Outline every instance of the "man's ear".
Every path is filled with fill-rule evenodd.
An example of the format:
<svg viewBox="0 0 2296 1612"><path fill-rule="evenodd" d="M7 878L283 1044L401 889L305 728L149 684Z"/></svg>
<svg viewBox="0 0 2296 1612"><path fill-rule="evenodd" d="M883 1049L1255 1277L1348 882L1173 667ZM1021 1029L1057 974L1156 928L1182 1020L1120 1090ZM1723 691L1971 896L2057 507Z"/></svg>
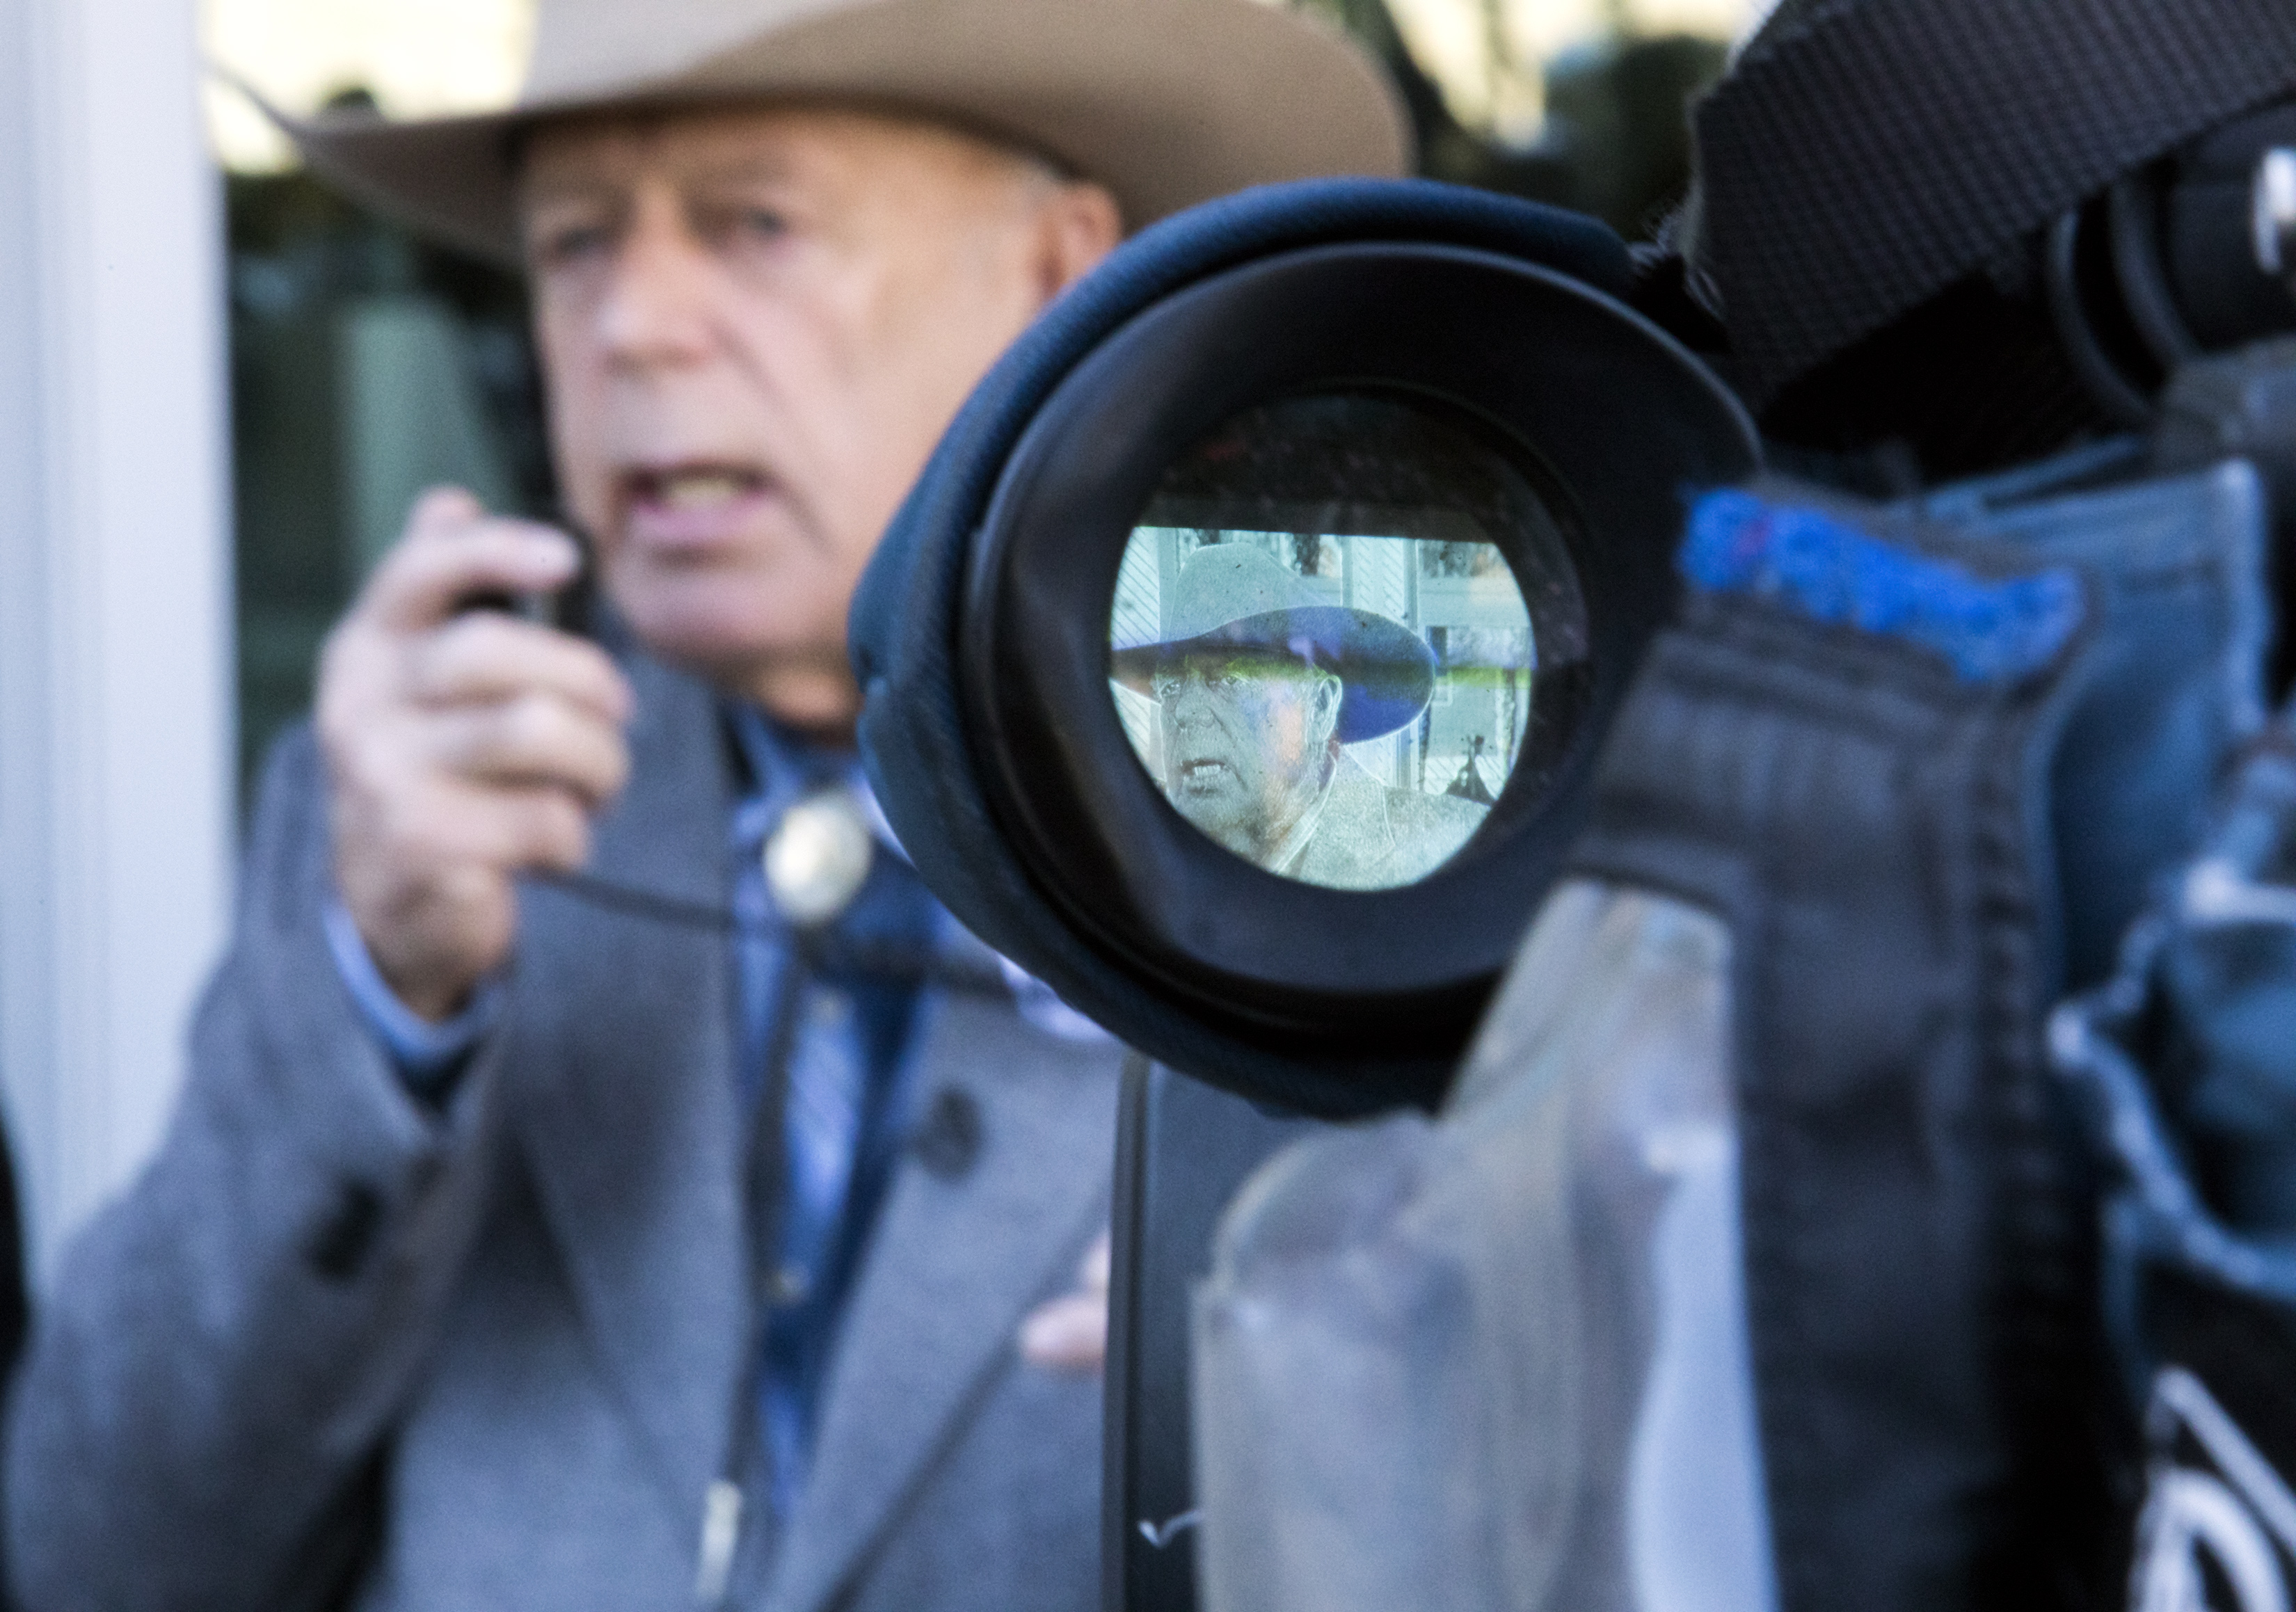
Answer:
<svg viewBox="0 0 2296 1612"><path fill-rule="evenodd" d="M1047 302L1100 262L1124 238L1120 211L1112 194L1100 185L1082 181L1063 181L1046 198L1039 217L1040 244L1040 290Z"/></svg>
<svg viewBox="0 0 2296 1612"><path fill-rule="evenodd" d="M1345 694L1345 683L1341 677L1330 670L1319 667L1313 706L1314 718L1321 737L1336 744L1336 731L1339 716Z"/></svg>

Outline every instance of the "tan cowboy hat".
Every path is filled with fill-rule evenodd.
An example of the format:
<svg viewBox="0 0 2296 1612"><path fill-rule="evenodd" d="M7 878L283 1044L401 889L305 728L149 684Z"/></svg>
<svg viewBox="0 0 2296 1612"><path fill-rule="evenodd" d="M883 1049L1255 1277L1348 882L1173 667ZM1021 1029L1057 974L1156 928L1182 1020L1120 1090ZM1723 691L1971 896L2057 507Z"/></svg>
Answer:
<svg viewBox="0 0 2296 1612"><path fill-rule="evenodd" d="M358 199L430 235L498 259L516 259L512 134L546 117L607 108L773 100L827 101L932 118L1039 152L1113 192L1129 228L1251 184L1333 174L1399 175L1409 161L1408 129L1393 86L1357 49L1318 20L1258 0L541 0L530 75L515 105L491 114L395 123L365 112L278 119L315 170Z"/></svg>

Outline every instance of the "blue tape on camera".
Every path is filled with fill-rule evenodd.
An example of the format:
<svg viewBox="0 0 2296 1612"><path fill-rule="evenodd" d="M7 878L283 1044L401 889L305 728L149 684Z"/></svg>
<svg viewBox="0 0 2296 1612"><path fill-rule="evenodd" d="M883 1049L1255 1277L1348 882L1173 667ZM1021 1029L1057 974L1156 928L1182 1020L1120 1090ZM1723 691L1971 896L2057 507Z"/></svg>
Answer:
<svg viewBox="0 0 2296 1612"><path fill-rule="evenodd" d="M1708 495L1696 501L1677 563L1686 581L1698 591L1761 597L1808 618L1915 643L1942 657L1963 681L1978 684L2013 681L2049 665L2078 631L2085 613L2082 589L2075 573L2061 567L2005 578L1985 578L1952 562L1898 547L1819 510L1771 503L1734 489Z"/></svg>

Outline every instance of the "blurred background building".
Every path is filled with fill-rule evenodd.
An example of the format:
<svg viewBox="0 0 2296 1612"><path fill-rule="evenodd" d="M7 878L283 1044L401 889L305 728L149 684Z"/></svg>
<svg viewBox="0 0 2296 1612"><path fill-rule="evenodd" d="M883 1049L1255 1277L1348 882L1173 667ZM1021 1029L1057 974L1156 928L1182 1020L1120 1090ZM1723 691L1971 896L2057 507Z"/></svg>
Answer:
<svg viewBox="0 0 2296 1612"><path fill-rule="evenodd" d="M221 944L231 880L231 850L264 747L308 705L316 646L422 487L458 481L497 506L546 515L554 505L520 286L501 271L431 249L347 206L310 179L243 95L194 71L201 56L292 111L361 100L401 115L481 107L506 100L522 74L533 0L8 0L0 8L0 1080L27 1184L37 1261L142 1158L165 1123L192 996ZM1673 204L1687 179L1683 109L1764 9L1764 0L1303 0L1360 37L1404 85L1428 174L1587 209L1638 237Z"/></svg>

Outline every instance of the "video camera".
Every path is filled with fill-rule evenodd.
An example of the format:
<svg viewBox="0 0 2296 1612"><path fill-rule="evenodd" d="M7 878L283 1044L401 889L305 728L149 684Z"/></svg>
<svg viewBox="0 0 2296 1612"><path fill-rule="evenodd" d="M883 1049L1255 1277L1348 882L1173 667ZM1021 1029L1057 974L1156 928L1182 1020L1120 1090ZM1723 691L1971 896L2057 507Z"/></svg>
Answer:
<svg viewBox="0 0 2296 1612"><path fill-rule="evenodd" d="M1145 1056L1128 1080L1119 1148L1107 1499L1110 1607L1612 1609L2060 1606L2284 1609L2296 1565L2296 994L2288 727L2267 716L2296 478L2296 112L2248 108L2296 85L2296 32L2223 0L2272 37L2282 83L2041 177L2070 193L1987 261L1882 275L1923 307L1969 274L2046 325L2074 389L2051 393L2042 450L1885 502L1768 475L1755 417L1810 419L1813 373L1878 386L1872 309L1777 310L1789 251L1746 254L1741 172L1716 163L1686 266L1642 261L1592 219L1427 183L1324 181L1248 192L1147 230L1059 303L982 384L948 433L870 569L852 618L871 781L917 869L966 926ZM1815 155L1777 192L1823 211L1846 171ZM1706 353L1705 299L1738 345ZM1712 105L1718 140L1746 121L1726 93ZM1740 78L1783 72L1758 40Z"/></svg>

